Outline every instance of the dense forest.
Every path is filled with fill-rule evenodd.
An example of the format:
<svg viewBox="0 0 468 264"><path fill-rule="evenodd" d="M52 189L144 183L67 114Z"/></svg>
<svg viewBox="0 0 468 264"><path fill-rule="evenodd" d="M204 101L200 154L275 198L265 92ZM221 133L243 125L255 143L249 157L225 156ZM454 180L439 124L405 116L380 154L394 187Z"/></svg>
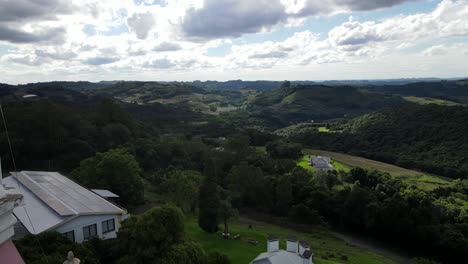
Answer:
<svg viewBox="0 0 468 264"><path fill-rule="evenodd" d="M230 223L238 215L253 211L295 223L339 229L375 238L420 256L447 263L455 263L466 259L468 250L468 169L466 131L468 113L465 106L418 105L404 100L399 95L370 92L353 86L296 85L286 82L276 89L260 91L251 88L224 90L174 83L116 82L87 87L86 83L13 86L2 86L0 95L16 165L12 161L5 129L0 136L0 152L4 169L55 170L65 173L89 188L110 188L122 197L120 203L133 211L144 205L160 205L125 222L117 241L94 241L76 248L89 263L147 263L154 259L164 260L168 263L230 263L224 254L206 252L185 234L184 215L197 217L199 227L207 232L228 232ZM428 189L419 188L383 172L359 168L320 173L307 170L296 164L304 155L302 150L309 147L350 153L457 179L447 187ZM26 260L36 259L39 253L32 237L27 237L18 245ZM51 245L65 243L58 234L46 234L39 237ZM59 257L52 246L47 249L52 259L38 259L35 263L45 263ZM161 228L158 236L145 233L149 226ZM278 133L277 129L291 130L295 133ZM157 194L156 199L147 195L151 191ZM27 94L36 94L34 98L22 98ZM318 130L322 125L328 132ZM145 255L139 251L149 248Z"/></svg>
<svg viewBox="0 0 468 264"><path fill-rule="evenodd" d="M414 168L428 172L453 178L466 178L468 174L468 139L465 134L468 129L468 108L463 106L446 106L428 105L424 106L412 105L404 107L368 114L339 125L334 129L340 129L341 133L319 133L315 131L307 131L293 135L297 140L314 147L339 151L353 154L399 165L403 167Z"/></svg>

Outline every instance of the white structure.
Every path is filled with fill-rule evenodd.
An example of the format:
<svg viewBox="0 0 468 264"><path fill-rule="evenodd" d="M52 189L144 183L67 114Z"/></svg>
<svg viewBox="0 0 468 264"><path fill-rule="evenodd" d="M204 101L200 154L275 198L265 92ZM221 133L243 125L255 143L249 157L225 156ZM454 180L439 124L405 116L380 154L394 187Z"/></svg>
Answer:
<svg viewBox="0 0 468 264"><path fill-rule="evenodd" d="M287 242L287 250L280 250L278 247L279 243L279 239L269 239L267 243L267 252L261 254L249 264L313 264L313 255L309 247L306 243L302 241L298 243L296 239L292 238L288 238L286 242Z"/></svg>
<svg viewBox="0 0 468 264"><path fill-rule="evenodd" d="M24 198L25 205L14 209L13 212L18 219L31 234L37 234L47 231L56 231L62 234L71 240L79 243L97 236L102 239L115 238L121 222L126 215L126 211L122 208L108 201L102 197L60 174L56 172L20 171L22 172L13 172L12 175L4 179L4 185L15 188L20 191Z"/></svg>
<svg viewBox="0 0 468 264"><path fill-rule="evenodd" d="M310 158L309 165L313 166L315 171L326 171L335 170L335 169L331 163L331 159L329 157L319 156L314 156Z"/></svg>
<svg viewBox="0 0 468 264"><path fill-rule="evenodd" d="M7 188L3 185L1 171L1 165L0 167L0 263L5 264L24 264L24 262L10 239L14 234L14 224L16 223L16 219L12 213L15 207L21 205L23 197L17 190L11 188Z"/></svg>

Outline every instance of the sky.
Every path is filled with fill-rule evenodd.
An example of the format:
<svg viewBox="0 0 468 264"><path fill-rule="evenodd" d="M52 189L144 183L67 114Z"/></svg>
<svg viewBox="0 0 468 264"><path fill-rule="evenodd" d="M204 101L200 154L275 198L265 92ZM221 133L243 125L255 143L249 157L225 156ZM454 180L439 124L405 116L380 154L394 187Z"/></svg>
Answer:
<svg viewBox="0 0 468 264"><path fill-rule="evenodd" d="M13 84L46 81L73 81L130 80L153 81L233 80L339 80L437 77L441 78L468 77L468 0L233 0L0 0L0 82Z"/></svg>

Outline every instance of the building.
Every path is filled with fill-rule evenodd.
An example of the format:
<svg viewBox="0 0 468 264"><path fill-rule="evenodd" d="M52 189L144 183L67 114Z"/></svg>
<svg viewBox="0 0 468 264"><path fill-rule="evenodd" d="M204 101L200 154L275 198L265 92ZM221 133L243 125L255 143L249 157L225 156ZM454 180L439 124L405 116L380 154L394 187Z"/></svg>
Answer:
<svg viewBox="0 0 468 264"><path fill-rule="evenodd" d="M335 170L335 169L331 163L331 159L329 157L319 156L312 156L310 159L309 164L314 167L314 170L317 171L326 171Z"/></svg>
<svg viewBox="0 0 468 264"><path fill-rule="evenodd" d="M24 198L24 205L13 209L13 213L16 217L30 234L38 234L47 231L55 231L61 233L66 237L73 241L80 243L91 238L96 237L103 239L116 238L120 223L126 216L126 210L114 204L92 191L82 186L57 172L25 171L19 172L11 172L12 175L4 179L5 186L15 188L20 191Z"/></svg>
<svg viewBox="0 0 468 264"><path fill-rule="evenodd" d="M279 238L270 237L267 242L267 252L261 254L249 264L313 264L313 256L312 252L308 243L304 241L299 241L294 238L286 238L286 250L281 250L279 247Z"/></svg>
<svg viewBox="0 0 468 264"><path fill-rule="evenodd" d="M6 188L3 184L1 172L1 167L0 170L0 259L2 264L24 264L24 262L10 238L14 235L14 226L16 222L16 218L13 216L13 212L14 208L20 206L23 198L21 194L15 189L10 188Z"/></svg>

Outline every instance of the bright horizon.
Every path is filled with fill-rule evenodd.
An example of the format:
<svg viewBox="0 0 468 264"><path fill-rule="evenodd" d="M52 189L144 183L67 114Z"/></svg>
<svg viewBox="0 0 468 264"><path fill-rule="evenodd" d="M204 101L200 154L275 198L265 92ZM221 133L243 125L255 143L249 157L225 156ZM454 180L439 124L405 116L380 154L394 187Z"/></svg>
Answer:
<svg viewBox="0 0 468 264"><path fill-rule="evenodd" d="M320 2L309 0L134 0L84 0L80 1L44 0L39 4L36 0L3 0L0 6L0 83L17 84L52 81L67 81L136 80L141 81L248 80L312 80L362 80L432 78L462 78L468 75L468 0L393 0L389 1L351 0L333 0Z"/></svg>

